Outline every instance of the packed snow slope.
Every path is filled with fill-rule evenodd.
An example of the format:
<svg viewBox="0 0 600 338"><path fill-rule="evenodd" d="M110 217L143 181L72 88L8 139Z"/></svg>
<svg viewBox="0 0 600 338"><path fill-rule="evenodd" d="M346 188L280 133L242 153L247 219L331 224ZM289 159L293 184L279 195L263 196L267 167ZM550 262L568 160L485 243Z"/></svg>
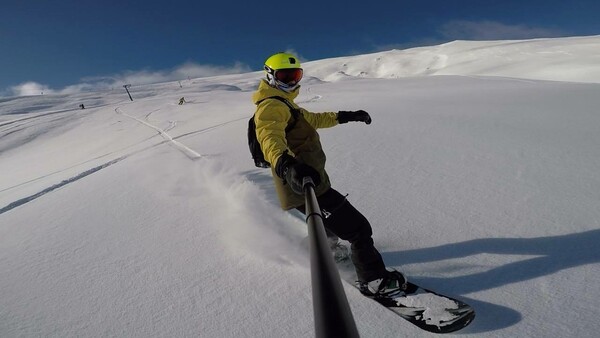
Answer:
<svg viewBox="0 0 600 338"><path fill-rule="evenodd" d="M314 335L309 267L306 250L300 244L307 233L301 216L279 210L269 171L253 167L246 144L247 120L255 110L250 98L263 74L258 72L131 87L133 103L122 90L65 95L0 98L0 337L310 337ZM306 76L297 103L311 111L368 110L373 118L373 124L351 123L320 131L333 183L372 222L375 241L388 266L402 270L416 283L460 298L475 307L478 316L471 326L458 334L480 337L596 337L600 329L598 299L600 292L600 78L598 71L600 36L526 41L456 42L439 46L309 62L305 64ZM361 337L424 337L431 336L360 295L354 287L344 284ZM177 105L182 96L188 103Z"/></svg>

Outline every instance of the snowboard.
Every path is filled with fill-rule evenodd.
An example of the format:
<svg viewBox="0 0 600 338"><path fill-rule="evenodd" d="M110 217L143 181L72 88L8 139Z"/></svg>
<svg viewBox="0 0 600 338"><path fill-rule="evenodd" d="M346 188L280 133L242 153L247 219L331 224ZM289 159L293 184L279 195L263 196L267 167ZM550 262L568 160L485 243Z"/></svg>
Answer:
<svg viewBox="0 0 600 338"><path fill-rule="evenodd" d="M444 295L410 282L407 282L403 291L391 297L365 297L375 301L409 322L426 331L441 334L454 332L462 329L470 324L473 320L475 316L475 311L471 306L457 299ZM349 259L337 262L342 279L358 289L354 279L355 275L350 271L355 269L350 260Z"/></svg>
<svg viewBox="0 0 600 338"><path fill-rule="evenodd" d="M475 317L475 311L471 306L461 301L425 288L408 281L403 291L392 297L381 297L375 298L364 296L375 301L409 322L426 331L440 334L458 331L469 325ZM349 249L342 245L337 245L332 248L332 255L337 266L342 280L357 288L354 267L351 261ZM307 249L309 243L304 243Z"/></svg>
<svg viewBox="0 0 600 338"><path fill-rule="evenodd" d="M404 291L393 297L375 297L377 298L366 297L374 300L399 316L424 330L435 333L448 333L457 331L465 327L471 323L475 316L475 312L473 308L466 303L419 286L413 283L408 282Z"/></svg>

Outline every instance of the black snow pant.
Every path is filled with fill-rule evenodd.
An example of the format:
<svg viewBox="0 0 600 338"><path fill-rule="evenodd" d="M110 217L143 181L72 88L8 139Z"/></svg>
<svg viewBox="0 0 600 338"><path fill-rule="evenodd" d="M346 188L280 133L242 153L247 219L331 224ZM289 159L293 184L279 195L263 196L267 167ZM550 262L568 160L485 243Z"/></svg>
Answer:
<svg viewBox="0 0 600 338"><path fill-rule="evenodd" d="M351 258L356 270L357 276L359 281L366 282L383 277L386 272L384 263L380 254L374 246L372 235L372 229L367 219L356 209L348 202L346 198L333 188L331 188L317 199L324 217L324 225L329 236L332 233L342 239L351 242ZM305 205L296 208L300 211L305 214Z"/></svg>

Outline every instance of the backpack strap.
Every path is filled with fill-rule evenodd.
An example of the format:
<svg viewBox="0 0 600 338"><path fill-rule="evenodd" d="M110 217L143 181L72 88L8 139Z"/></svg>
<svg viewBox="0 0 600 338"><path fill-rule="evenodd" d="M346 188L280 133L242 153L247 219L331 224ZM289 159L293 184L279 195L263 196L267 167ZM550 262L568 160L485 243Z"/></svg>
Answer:
<svg viewBox="0 0 600 338"><path fill-rule="evenodd" d="M257 105L268 99L276 99L284 103L289 107L290 111L291 114L294 119L294 121L285 129L286 133L293 129L297 122L301 113L300 109L296 108L286 99L282 97L278 96L274 96L272 97L268 97L257 102Z"/></svg>

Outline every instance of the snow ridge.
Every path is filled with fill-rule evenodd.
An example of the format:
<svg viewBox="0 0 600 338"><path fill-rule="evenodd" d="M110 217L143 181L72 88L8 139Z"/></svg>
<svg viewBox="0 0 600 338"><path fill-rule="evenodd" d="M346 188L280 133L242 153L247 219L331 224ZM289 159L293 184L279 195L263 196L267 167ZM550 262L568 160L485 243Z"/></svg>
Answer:
<svg viewBox="0 0 600 338"><path fill-rule="evenodd" d="M362 55L319 60L305 63L305 73L330 82L336 82L353 78L395 78L438 75L484 76L495 76L541 80L600 83L600 36L500 41L455 41L437 46L421 47L403 50L394 50Z"/></svg>

